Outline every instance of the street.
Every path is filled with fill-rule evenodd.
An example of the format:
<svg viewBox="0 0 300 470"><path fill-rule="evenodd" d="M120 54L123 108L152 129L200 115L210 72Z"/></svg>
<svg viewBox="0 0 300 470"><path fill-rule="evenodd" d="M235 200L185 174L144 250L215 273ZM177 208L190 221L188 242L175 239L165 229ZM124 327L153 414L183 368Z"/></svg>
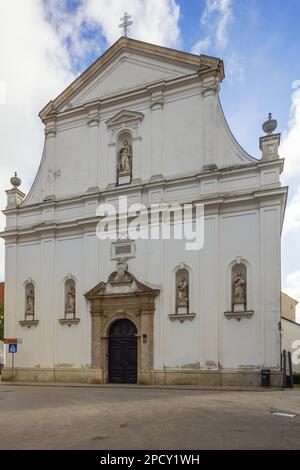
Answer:
<svg viewBox="0 0 300 470"><path fill-rule="evenodd" d="M1 384L0 389L0 449L140 449L144 450L175 449L300 449L300 390L274 391L236 391L138 388L108 387L24 386ZM296 417L273 415L273 411L296 414Z"/></svg>

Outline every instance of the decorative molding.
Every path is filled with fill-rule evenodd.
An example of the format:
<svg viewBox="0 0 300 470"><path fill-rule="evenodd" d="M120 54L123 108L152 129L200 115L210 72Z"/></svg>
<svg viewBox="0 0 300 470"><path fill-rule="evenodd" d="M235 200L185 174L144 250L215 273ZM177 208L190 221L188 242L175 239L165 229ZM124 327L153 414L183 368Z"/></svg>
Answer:
<svg viewBox="0 0 300 470"><path fill-rule="evenodd" d="M68 325L70 328L70 326L78 324L80 322L80 318L74 318L70 319L64 318L58 320L61 325Z"/></svg>
<svg viewBox="0 0 300 470"><path fill-rule="evenodd" d="M269 134L260 138L259 141L259 147L262 153L262 160L267 160L279 159L278 150L278 148L280 144L281 135L282 134L279 133L275 134Z"/></svg>
<svg viewBox="0 0 300 470"><path fill-rule="evenodd" d="M225 317L229 319L235 318L235 319L239 321L243 318L250 318L253 316L254 312L255 311L250 310L249 311L245 311L235 312L230 311L224 312Z"/></svg>
<svg viewBox="0 0 300 470"><path fill-rule="evenodd" d="M7 204L6 209L14 209L18 207L21 204L25 197L25 193L24 193L17 188L13 188L5 191L7 196Z"/></svg>
<svg viewBox="0 0 300 470"><path fill-rule="evenodd" d="M25 327L31 328L31 326L37 326L39 322L39 320L21 320L23 321L19 321L20 326Z"/></svg>
<svg viewBox="0 0 300 470"><path fill-rule="evenodd" d="M215 75L211 75L204 77L201 83L201 92L204 97L213 95L219 92L220 86L220 78L217 74Z"/></svg>
<svg viewBox="0 0 300 470"><path fill-rule="evenodd" d="M46 125L45 126L44 132L46 137L55 137L56 135L56 120L52 118L51 120L47 121Z"/></svg>
<svg viewBox="0 0 300 470"><path fill-rule="evenodd" d="M169 317L171 321L179 320L182 323L187 320L191 321L195 318L196 314L194 313L185 313L183 314L177 313L173 314L169 314L168 317Z"/></svg>
<svg viewBox="0 0 300 470"><path fill-rule="evenodd" d="M133 125L135 123L138 127L138 123L142 121L144 117L144 113L127 110L122 110L108 120L106 122L107 127L112 128L114 128L115 133L118 128L126 127L124 125L124 124L129 126L129 127Z"/></svg>
<svg viewBox="0 0 300 470"><path fill-rule="evenodd" d="M92 103L87 105L85 105L85 107L87 111L87 125L91 127L95 126L99 126L98 125L100 121L100 115L99 108L100 110L100 105L97 101L96 103Z"/></svg>
<svg viewBox="0 0 300 470"><path fill-rule="evenodd" d="M147 87L147 90L150 94L150 107L152 111L160 109L162 109L164 104L164 91L166 83L165 81L162 82L157 84L151 85Z"/></svg>
<svg viewBox="0 0 300 470"><path fill-rule="evenodd" d="M108 343L106 339L109 335L110 328L114 321L126 318L134 323L137 331L137 337L141 338L143 333L147 335L147 343L138 340L138 352L140 360L138 362L138 378L143 371L153 369L153 350L154 338L153 317L155 310L155 297L160 294L158 289L154 289L140 282L131 274L127 270L127 264L124 259L120 259L117 264L117 271L110 274L107 282L101 282L91 290L85 294L85 298L91 302L92 342L92 368L104 370L105 383L108 379L107 361L108 349Z"/></svg>

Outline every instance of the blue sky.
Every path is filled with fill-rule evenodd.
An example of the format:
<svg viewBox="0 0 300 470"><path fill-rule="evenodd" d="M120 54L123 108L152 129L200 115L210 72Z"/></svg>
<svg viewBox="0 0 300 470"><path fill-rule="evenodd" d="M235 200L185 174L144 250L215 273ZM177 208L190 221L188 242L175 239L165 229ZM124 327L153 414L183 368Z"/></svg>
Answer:
<svg viewBox="0 0 300 470"><path fill-rule="evenodd" d="M37 116L40 109L61 91L115 41L121 35L118 27L120 16L126 10L133 15L134 23L130 32L131 37L191 52L217 56L224 60L226 78L221 87L221 99L225 114L232 130L239 143L254 157L260 158L258 139L262 134L261 126L270 111L278 121L278 131L282 133L281 156L286 158L286 173L283 177L284 184L290 184L289 201L282 250L283 285L289 294L300 297L300 150L300 81L300 35L299 31L300 15L300 0L66 0L0 0L0 96L2 82L7 85L9 99L0 108L0 114L5 111L5 127L0 132L0 151L7 155L5 162L1 161L0 184L6 190L11 172L17 169L22 177L25 191L29 189L40 161L43 142L42 126ZM28 71L28 63L32 68L31 73L22 77L26 93L19 92L19 78L16 74L16 57L20 67ZM15 127L21 128L18 142L8 137L15 135ZM5 202L2 196L0 203L4 208ZM0 251L0 266L4 261ZM14 93L9 94L10 86Z"/></svg>

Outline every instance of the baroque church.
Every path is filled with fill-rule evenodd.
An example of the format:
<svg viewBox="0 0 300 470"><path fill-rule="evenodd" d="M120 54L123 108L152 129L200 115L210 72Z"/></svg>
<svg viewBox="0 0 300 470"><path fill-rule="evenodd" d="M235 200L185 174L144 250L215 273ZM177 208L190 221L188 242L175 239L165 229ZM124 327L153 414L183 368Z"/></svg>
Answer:
<svg viewBox="0 0 300 470"><path fill-rule="evenodd" d="M6 226L1 235L5 241L5 337L24 339L15 358L15 379L19 381L109 383L218 385L256 386L260 384L261 368L271 369L271 385L281 385L280 363L280 242L287 192L280 182L283 163L278 154L281 134L275 133L276 123L270 115L263 127L265 134L259 141L262 159L253 158L237 143L225 119L219 99L219 89L225 75L222 60L204 55L195 55L122 37L57 97L42 109L40 117L45 127L45 142L40 166L32 187L26 196L20 189L21 180L16 175L11 178L12 187L7 190ZM126 197L130 205L203 205L204 242L200 250L188 250L183 239L110 238L102 239L97 234L99 204L108 204L117 208L121 197ZM12 370L9 360L3 372L3 379L11 380Z"/></svg>

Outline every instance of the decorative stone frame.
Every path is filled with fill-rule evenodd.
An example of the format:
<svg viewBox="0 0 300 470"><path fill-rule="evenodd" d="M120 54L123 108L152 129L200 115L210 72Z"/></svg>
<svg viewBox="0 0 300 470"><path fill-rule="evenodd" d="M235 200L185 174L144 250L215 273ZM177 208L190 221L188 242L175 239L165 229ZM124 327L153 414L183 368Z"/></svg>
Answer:
<svg viewBox="0 0 300 470"><path fill-rule="evenodd" d="M23 284L23 290L24 294L22 297L22 309L24 317L24 319L19 321L20 326L25 327L31 328L31 326L37 326L39 322L39 321L36 316L36 314L37 308L36 310L37 302L37 286L35 281L30 277L28 277ZM34 289L34 313L33 318L29 319L26 314L26 295L27 289L29 285L32 285Z"/></svg>
<svg viewBox="0 0 300 470"><path fill-rule="evenodd" d="M63 286L62 291L62 295L63 303L61 309L63 313L63 317L59 319L58 320L61 325L66 325L70 326L78 324L80 322L80 318L77 317L78 305L78 297L77 293L78 287L78 282L76 278L76 277L71 274L69 274L63 278L62 285ZM72 318L68 318L66 315L65 307L66 303L66 288L67 284L69 281L73 281L75 288L75 316Z"/></svg>
<svg viewBox="0 0 300 470"><path fill-rule="evenodd" d="M125 184L131 184L133 176L134 159L133 146L133 133L127 129L122 129L117 133L115 150L116 150L115 160L116 164L116 185L121 186ZM118 173L118 167L120 164L120 152L124 142L125 140L130 146L132 150L131 161L131 171L125 174L127 176L123 176ZM127 180L122 182L122 178L124 178Z"/></svg>
<svg viewBox="0 0 300 470"><path fill-rule="evenodd" d="M132 142L132 169L131 182L140 181L141 177L141 122L144 117L143 113L126 110L122 110L105 123L110 131L109 152L108 167L109 175L109 179L111 182L108 186L110 187L115 185L117 181L117 144L120 134L126 132L131 134Z"/></svg>
<svg viewBox="0 0 300 470"><path fill-rule="evenodd" d="M226 271L226 284L225 282L226 290L225 296L226 300L226 306L227 310L223 313L228 320L234 318L239 321L243 318L250 318L254 315L253 304L253 291L252 287L253 283L253 278L251 266L249 262L245 259L240 256L237 256L234 261L229 264ZM243 265L245 269L246 273L246 307L245 311L237 312L233 311L232 298L232 276L233 268L238 265Z"/></svg>
<svg viewBox="0 0 300 470"><path fill-rule="evenodd" d="M159 290L151 288L141 283L133 276L126 271L126 280L119 283L115 280L118 272L115 272L110 275L107 283L102 282L85 294L86 299L91 302L91 307L90 311L92 320L92 368L100 370L104 383L108 383L108 350L109 330L111 326L116 320L123 319L128 319L133 322L137 330L137 353L138 357L137 372L137 382L140 384L150 384L152 380L153 366L153 350L154 346L153 317L155 310L155 297L159 294Z"/></svg>
<svg viewBox="0 0 300 470"><path fill-rule="evenodd" d="M172 297L171 299L172 311L176 312L168 315L171 321L179 320L182 323L187 320L193 320L196 314L192 313L194 305L193 304L193 277L192 268L184 262L180 262L172 271L172 282L171 295ZM176 288L177 275L180 270L185 270L188 274L188 313L178 313L177 310L176 299L177 295Z"/></svg>
<svg viewBox="0 0 300 470"><path fill-rule="evenodd" d="M135 252L136 248L134 240L126 239L119 239L117 240L112 242L111 245L111 258L112 260L116 260L121 257L119 256L125 256L127 260L128 259L136 257L135 256ZM125 248L129 248L129 251L124 251L121 253L117 253L118 249L123 249Z"/></svg>

